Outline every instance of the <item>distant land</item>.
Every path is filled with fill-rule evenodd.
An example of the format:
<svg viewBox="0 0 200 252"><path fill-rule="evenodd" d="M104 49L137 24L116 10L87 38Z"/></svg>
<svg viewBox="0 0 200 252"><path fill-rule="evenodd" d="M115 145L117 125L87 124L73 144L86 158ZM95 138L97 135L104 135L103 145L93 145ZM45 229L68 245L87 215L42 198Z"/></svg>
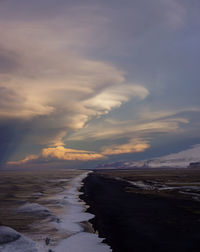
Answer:
<svg viewBox="0 0 200 252"><path fill-rule="evenodd" d="M98 168L114 168L119 169L124 168L122 169L135 168L158 168L165 167L180 168L195 167L199 167L200 169L200 144L196 145L195 145L188 149L181 151L177 153L170 154L165 156L147 160L137 161L128 161L110 162L101 164L96 167Z"/></svg>

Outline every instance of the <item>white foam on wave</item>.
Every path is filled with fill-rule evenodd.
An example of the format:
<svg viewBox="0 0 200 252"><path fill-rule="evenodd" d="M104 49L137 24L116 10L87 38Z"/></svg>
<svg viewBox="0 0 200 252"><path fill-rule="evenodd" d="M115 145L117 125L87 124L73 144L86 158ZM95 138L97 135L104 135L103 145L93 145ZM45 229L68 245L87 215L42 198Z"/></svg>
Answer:
<svg viewBox="0 0 200 252"><path fill-rule="evenodd" d="M95 216L91 214L86 212L86 206L84 202L80 200L79 196L82 194L79 190L82 185L82 181L88 174L88 172L82 174L78 176L70 182L70 188L63 194L62 204L65 209L65 214L61 218L61 222L56 225L58 225L67 232L70 236L59 243L53 250L56 252L86 252L84 251L91 252L108 252L112 251L109 246L101 242L105 239L99 238L97 234L85 232L83 227L84 226L80 223L84 221L88 221Z"/></svg>
<svg viewBox="0 0 200 252"><path fill-rule="evenodd" d="M63 194L65 195L61 201L65 209L65 213L61 220L60 226L67 231L70 235L79 232L83 230L83 228L80 224L80 222L87 221L95 216L91 214L84 212L85 204L81 201L79 197L81 195L81 191L80 193L79 190L82 184L82 180L86 177L88 173L85 173L78 176L74 179L72 181L70 184L70 188Z"/></svg>
<svg viewBox="0 0 200 252"><path fill-rule="evenodd" d="M38 249L36 248L36 244L30 239L24 236L22 236L17 240L0 246L0 251L3 252L38 252Z"/></svg>
<svg viewBox="0 0 200 252"><path fill-rule="evenodd" d="M51 244L47 245L41 242L36 242L9 227L1 227L0 232L0 236L2 239L0 246L0 252L45 252L49 251L58 252L110 252L112 251L109 246L103 243L104 238L99 238L97 234L86 232L84 231L83 222L87 222L95 216L86 212L86 205L79 197L82 193L78 191L82 185L82 181L88 174L88 172L80 175L73 179L70 183L68 189L57 195L57 200L64 209L64 214L61 216L59 216L60 222L51 222L51 225L54 225L57 229L65 232L68 236L67 238L62 240L55 246ZM35 203L27 203L19 208L18 209L19 212L27 213L42 214L50 214L50 210L42 205Z"/></svg>
<svg viewBox="0 0 200 252"><path fill-rule="evenodd" d="M36 243L30 239L21 234L15 230L9 227L1 226L0 229L0 235L1 239L0 250L2 252L38 252L38 250L36 247Z"/></svg>
<svg viewBox="0 0 200 252"><path fill-rule="evenodd" d="M50 210L47 208L37 203L27 203L22 206L18 208L18 212L27 213L32 213L41 215L41 214L45 215L50 214Z"/></svg>
<svg viewBox="0 0 200 252"><path fill-rule="evenodd" d="M61 242L57 247L56 252L65 252L63 251L72 252L110 252L111 250L107 245L102 243L103 239L99 238L96 234L87 233L85 232L81 232L71 236L67 239Z"/></svg>

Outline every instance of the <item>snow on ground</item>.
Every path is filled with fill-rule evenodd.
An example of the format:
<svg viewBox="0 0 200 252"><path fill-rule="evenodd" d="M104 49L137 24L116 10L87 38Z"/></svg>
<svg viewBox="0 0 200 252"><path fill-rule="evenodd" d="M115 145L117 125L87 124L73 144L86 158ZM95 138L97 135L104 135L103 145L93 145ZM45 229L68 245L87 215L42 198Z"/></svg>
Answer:
<svg viewBox="0 0 200 252"><path fill-rule="evenodd" d="M173 182L175 183L170 183L162 184L156 181L150 180L152 181L132 181L124 179L117 177L114 178L117 180L125 181L127 182L135 187L136 187L143 190L151 190L164 191L177 190L179 193L188 195L196 201L200 201L200 189L199 182L185 183L185 186L183 182L181 183Z"/></svg>
<svg viewBox="0 0 200 252"><path fill-rule="evenodd" d="M151 160L147 160L143 162L136 162L135 163L136 166L139 166L139 163L140 163L141 166L145 164L149 167L188 167L188 165L192 162L199 162L200 160L200 144L197 144L188 149L175 153L170 154L162 157L155 158Z"/></svg>

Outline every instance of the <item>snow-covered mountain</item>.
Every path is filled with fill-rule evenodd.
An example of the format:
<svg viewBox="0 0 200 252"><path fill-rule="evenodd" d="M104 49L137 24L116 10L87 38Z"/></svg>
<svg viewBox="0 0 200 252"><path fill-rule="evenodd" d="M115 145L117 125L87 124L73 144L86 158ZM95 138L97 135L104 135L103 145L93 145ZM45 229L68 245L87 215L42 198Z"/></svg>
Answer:
<svg viewBox="0 0 200 252"><path fill-rule="evenodd" d="M196 145L195 145L188 149L181 151L177 153L173 153L168 155L156 158L149 160L144 160L136 162L134 161L120 162L116 162L108 163L101 165L102 166L98 168L117 168L115 169L138 167L188 167L190 163L196 162L200 162L200 144Z"/></svg>
<svg viewBox="0 0 200 252"><path fill-rule="evenodd" d="M198 144L186 150L181 151L177 153L173 153L162 157L151 160L147 162L148 166L153 167L167 166L168 167L187 167L190 163L195 162L199 162L200 160L200 144Z"/></svg>

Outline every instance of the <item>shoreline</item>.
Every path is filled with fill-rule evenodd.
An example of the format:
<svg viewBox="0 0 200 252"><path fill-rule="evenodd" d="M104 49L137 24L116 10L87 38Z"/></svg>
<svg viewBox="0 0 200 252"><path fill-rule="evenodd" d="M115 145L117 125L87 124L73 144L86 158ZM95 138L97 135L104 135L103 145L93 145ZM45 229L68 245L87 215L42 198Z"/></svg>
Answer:
<svg viewBox="0 0 200 252"><path fill-rule="evenodd" d="M68 252L81 252L85 251L90 252L96 251L97 252L111 252L109 246L102 243L103 239L99 237L96 233L92 232L95 231L89 221L90 219L94 218L93 214L87 212L87 206L84 200L80 197L82 193L80 190L83 185L83 180L88 176L89 172L80 175L74 179L72 181L70 189L65 193L67 193L64 199L65 202L68 206L66 214L61 217L61 224L63 220L62 227L68 231L70 231L69 227L71 224L71 233L69 237L65 239L60 241L58 245L52 251L58 252L62 252L66 251L66 247Z"/></svg>
<svg viewBox="0 0 200 252"><path fill-rule="evenodd" d="M98 237L89 221L94 216L87 212L87 206L85 202L78 197L82 194L79 189L83 186L83 180L88 174L88 172L83 172L73 176L60 176L63 178L56 178L48 177L48 180L56 186L49 188L57 193L51 194L46 190L45 196L41 193L34 193L34 197L38 197L34 203L30 201L23 202L15 211L19 210L26 220L32 217L39 218L32 222L31 225L26 227L27 232L17 232L19 228L11 227L4 220L4 224L0 226L0 251L11 252L13 251L26 252L66 252L66 248L68 252L81 252L85 251L90 252L111 252L109 246L102 243L103 239ZM23 224L18 221L18 226L16 227L22 228ZM15 220L15 215L10 216ZM30 197L28 192L26 199ZM11 239L7 240L8 235ZM41 185L38 182L38 187Z"/></svg>
<svg viewBox="0 0 200 252"><path fill-rule="evenodd" d="M79 200L79 194L78 189L81 185L82 181L82 177L86 176L84 172L74 171L71 173L68 171L62 174L58 174L52 177L51 172L47 172L44 181L49 183L53 186L51 187L45 184L47 183L40 184L41 181L37 182L37 194L27 190L27 195L24 201L19 206L14 208L11 203L12 211L12 216L8 215L13 221L17 221L17 227L10 225L4 219L2 226L2 232L0 232L0 237L5 237L17 233L19 238L12 242L4 242L1 244L0 251L21 251L19 252L28 251L32 252L39 251L37 252L57 251L58 244L69 237L74 233L74 228L78 231L83 229L82 224L75 221L72 217L74 208L78 208L76 217L78 217L78 213L82 211L82 203L78 206L77 204ZM31 224L26 226L25 231L21 228L24 226L13 213L17 213L25 218L20 220L30 220ZM28 179L27 177L18 180L22 183ZM31 188L36 185L34 181L32 185L29 181ZM18 183L13 185L18 189ZM20 195L21 197L22 190L20 190ZM17 175L19 176L23 175L23 173ZM27 251L27 246L29 247Z"/></svg>

